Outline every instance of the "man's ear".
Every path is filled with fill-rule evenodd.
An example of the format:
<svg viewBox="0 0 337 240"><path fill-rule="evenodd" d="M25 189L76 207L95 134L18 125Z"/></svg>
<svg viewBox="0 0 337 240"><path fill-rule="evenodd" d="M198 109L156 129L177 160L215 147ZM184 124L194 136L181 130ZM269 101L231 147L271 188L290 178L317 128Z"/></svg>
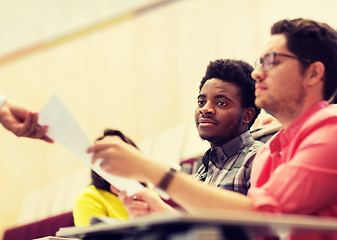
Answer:
<svg viewBox="0 0 337 240"><path fill-rule="evenodd" d="M252 107L248 108L245 108L243 114L243 123L247 124L247 125L251 122L255 115L255 109Z"/></svg>
<svg viewBox="0 0 337 240"><path fill-rule="evenodd" d="M308 84L311 86L316 84L318 82L322 80L323 80L325 72L325 67L323 63L319 61L315 61L317 62L312 63L309 68L308 71L309 71L308 73L309 75L307 83Z"/></svg>

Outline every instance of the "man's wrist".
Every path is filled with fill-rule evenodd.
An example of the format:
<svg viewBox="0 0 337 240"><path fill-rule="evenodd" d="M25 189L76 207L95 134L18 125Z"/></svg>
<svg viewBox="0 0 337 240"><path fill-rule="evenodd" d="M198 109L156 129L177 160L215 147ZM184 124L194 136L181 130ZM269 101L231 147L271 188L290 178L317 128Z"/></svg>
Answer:
<svg viewBox="0 0 337 240"><path fill-rule="evenodd" d="M4 95L0 95L0 109L2 107L7 98L8 97Z"/></svg>
<svg viewBox="0 0 337 240"><path fill-rule="evenodd" d="M169 199L169 195L167 194L167 190L169 187L177 172L180 171L181 167L179 166L171 166L169 170L162 176L158 183L154 188L154 189L161 197L165 199Z"/></svg>
<svg viewBox="0 0 337 240"><path fill-rule="evenodd" d="M172 167L165 173L165 174L160 181L156 187L161 190L163 191L167 191L167 189L177 171L177 169Z"/></svg>

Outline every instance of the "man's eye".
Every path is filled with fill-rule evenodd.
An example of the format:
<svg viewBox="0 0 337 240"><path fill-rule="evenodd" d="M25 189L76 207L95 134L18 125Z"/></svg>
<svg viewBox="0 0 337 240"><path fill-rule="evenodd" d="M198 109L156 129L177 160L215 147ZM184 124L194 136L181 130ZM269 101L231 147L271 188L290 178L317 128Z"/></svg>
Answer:
<svg viewBox="0 0 337 240"><path fill-rule="evenodd" d="M218 104L220 106L226 106L229 104L227 102L223 101L219 101Z"/></svg>
<svg viewBox="0 0 337 240"><path fill-rule="evenodd" d="M274 65L274 61L272 60L266 60L265 62L264 60L264 64L266 67L273 66Z"/></svg>
<svg viewBox="0 0 337 240"><path fill-rule="evenodd" d="M205 101L203 100L198 100L198 104L199 106L203 106L205 103Z"/></svg>

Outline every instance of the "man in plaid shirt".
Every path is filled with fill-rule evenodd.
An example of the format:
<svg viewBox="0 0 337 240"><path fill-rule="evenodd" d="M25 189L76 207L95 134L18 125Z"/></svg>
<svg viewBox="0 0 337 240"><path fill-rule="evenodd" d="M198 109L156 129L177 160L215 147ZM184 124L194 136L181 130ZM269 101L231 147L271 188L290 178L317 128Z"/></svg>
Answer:
<svg viewBox="0 0 337 240"><path fill-rule="evenodd" d="M263 143L254 140L249 131L250 128L260 111L255 105L255 97L254 93L255 89L255 81L251 78L252 66L243 61L226 59L224 60L220 59L211 62L208 66L199 88L198 103L195 113L195 121L199 135L202 139L210 142L211 148L206 152L202 158L202 164L195 176L196 178L214 186L238 192L246 195L247 191L250 186L250 175L252 163L257 151L262 147Z"/></svg>
<svg viewBox="0 0 337 240"><path fill-rule="evenodd" d="M241 193L246 195L247 191L250 186L250 175L252 163L256 153L264 144L253 139L249 130L251 126L260 112L260 109L255 106L255 81L251 78L252 66L242 60L220 59L210 62L207 68L206 73L201 82L197 99L198 104L195 113L195 120L197 129L201 138L208 141L211 147L202 158L202 164L196 174L195 178L203 181L207 184ZM136 200L123 194L119 196L123 202L124 206L132 217L147 215L150 211L171 211L171 208L157 197L150 197L154 193L146 189L134 195L138 198ZM148 201L143 202L144 198Z"/></svg>

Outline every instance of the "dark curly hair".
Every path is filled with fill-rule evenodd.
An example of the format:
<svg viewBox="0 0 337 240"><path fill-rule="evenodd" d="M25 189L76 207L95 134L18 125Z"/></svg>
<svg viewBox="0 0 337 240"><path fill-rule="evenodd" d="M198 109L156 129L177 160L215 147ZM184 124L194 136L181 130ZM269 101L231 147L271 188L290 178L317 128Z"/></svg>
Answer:
<svg viewBox="0 0 337 240"><path fill-rule="evenodd" d="M299 57L310 60L312 62L319 61L324 64L325 68L323 95L324 100L328 100L332 98L336 95L337 87L337 32L327 24L308 19L298 18L290 20L286 19L276 22L271 29L271 34L284 34L287 40L287 49ZM303 71L311 64L301 62Z"/></svg>
<svg viewBox="0 0 337 240"><path fill-rule="evenodd" d="M245 108L253 107L255 111L255 115L249 125L250 128L261 111L255 104L255 80L251 76L253 69L251 65L246 62L241 60L225 59L218 59L214 61L211 61L207 67L205 75L202 80L199 87L199 92L200 92L206 81L210 79L215 78L227 82L231 82L240 88L241 105Z"/></svg>
<svg viewBox="0 0 337 240"><path fill-rule="evenodd" d="M91 184L95 186L97 188L111 192L110 187L110 183L108 182L91 169ZM138 149L137 145L129 138L122 133L121 131L113 129L105 129L103 135L96 139L98 140L102 140L104 137L109 136L118 136L125 142L133 146Z"/></svg>

